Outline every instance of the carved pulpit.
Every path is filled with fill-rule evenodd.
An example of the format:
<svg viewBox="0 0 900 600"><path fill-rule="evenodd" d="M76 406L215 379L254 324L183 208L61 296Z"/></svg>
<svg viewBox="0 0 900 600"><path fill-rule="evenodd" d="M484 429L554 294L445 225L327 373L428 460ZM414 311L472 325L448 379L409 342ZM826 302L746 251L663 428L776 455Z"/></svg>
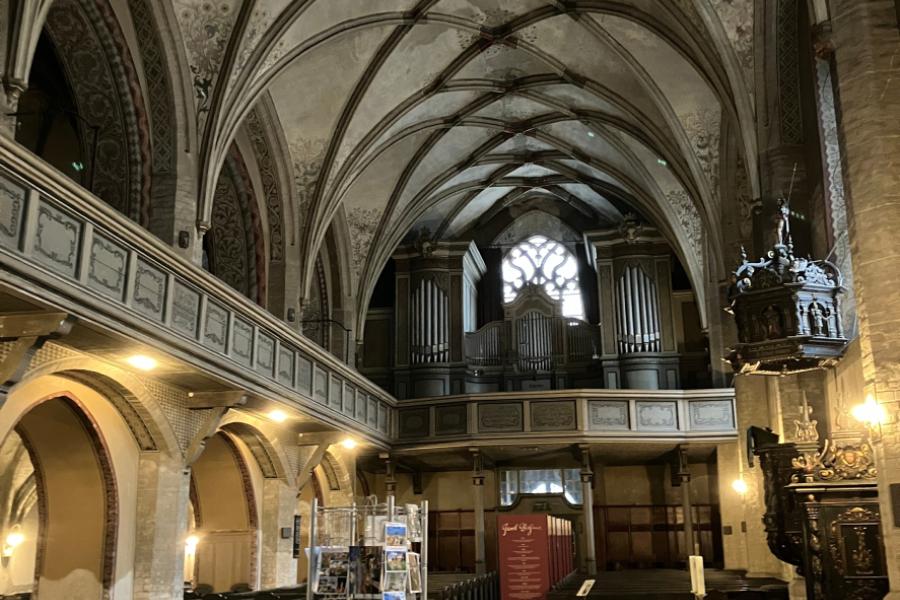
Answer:
<svg viewBox="0 0 900 600"><path fill-rule="evenodd" d="M764 475L766 507L764 519L770 549L776 557L797 567L797 572L805 578L808 600L879 600L889 591L876 483L877 472L870 443L864 439L826 440L821 443L811 409L804 399L793 442L779 443L776 435L757 428L751 428L752 450L760 459Z"/></svg>
<svg viewBox="0 0 900 600"><path fill-rule="evenodd" d="M808 600L827 600L835 597L850 600L881 600L889 588L881 528L881 519L877 493L876 470L871 446L867 441L835 443L827 440L821 450L812 445L800 449L800 455L793 461L796 469L792 484L787 487L796 497L802 511L805 554L803 568L806 578Z"/></svg>
<svg viewBox="0 0 900 600"><path fill-rule="evenodd" d="M841 357L847 344L841 319L840 298L843 290L840 272L833 263L823 260L817 261L796 256L790 232L788 212L785 203L781 200L774 235L774 242L766 257L757 262L748 262L746 253L742 251L741 264L735 272L729 294L730 310L734 315L738 331L738 343L729 351L728 359L736 371L744 373L792 373L832 365Z"/></svg>
<svg viewBox="0 0 900 600"><path fill-rule="evenodd" d="M756 427L751 427L747 437L752 451L759 459L764 480L765 498L765 512L763 518L769 549L779 560L797 567L798 574L803 575L803 567L804 547L802 529L802 511L795 495L786 487L791 484L794 471L793 461L798 455L797 449L794 443L779 443L779 435Z"/></svg>

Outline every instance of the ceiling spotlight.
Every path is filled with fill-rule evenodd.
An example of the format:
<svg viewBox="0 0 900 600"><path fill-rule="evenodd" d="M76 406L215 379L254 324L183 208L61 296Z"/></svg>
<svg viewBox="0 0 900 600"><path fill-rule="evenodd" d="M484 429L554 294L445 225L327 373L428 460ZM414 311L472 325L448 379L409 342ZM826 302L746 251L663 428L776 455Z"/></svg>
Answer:
<svg viewBox="0 0 900 600"><path fill-rule="evenodd" d="M666 160L661 158L658 158L657 161L658 164L664 167L666 167L668 164Z"/></svg>
<svg viewBox="0 0 900 600"><path fill-rule="evenodd" d="M283 422L287 419L288 415L284 411L276 409L269 412L268 416L271 420L279 423Z"/></svg>
<svg viewBox="0 0 900 600"><path fill-rule="evenodd" d="M129 365L143 371L149 371L154 369L158 366L158 362L151 357L145 355L137 354L127 358L126 361Z"/></svg>
<svg viewBox="0 0 900 600"><path fill-rule="evenodd" d="M592 131L588 131L587 133L588 137L594 138L597 135Z"/></svg>
<svg viewBox="0 0 900 600"><path fill-rule="evenodd" d="M748 489L747 483L741 478L732 481L732 487L737 494L743 495L747 493Z"/></svg>
<svg viewBox="0 0 900 600"><path fill-rule="evenodd" d="M348 450L352 450L357 446L357 442L351 438L348 437L340 442L342 447Z"/></svg>

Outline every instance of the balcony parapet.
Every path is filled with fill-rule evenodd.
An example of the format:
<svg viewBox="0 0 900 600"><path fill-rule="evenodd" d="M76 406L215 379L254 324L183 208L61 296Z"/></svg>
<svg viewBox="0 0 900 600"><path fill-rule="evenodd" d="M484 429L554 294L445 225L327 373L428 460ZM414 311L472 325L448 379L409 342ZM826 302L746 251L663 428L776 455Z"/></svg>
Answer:
<svg viewBox="0 0 900 600"><path fill-rule="evenodd" d="M0 285L44 304L58 307L110 333L145 344L228 384L265 397L289 403L305 414L383 444L391 438L392 411L397 401L357 372L201 268L185 260L162 241L12 141L0 135Z"/></svg>
<svg viewBox="0 0 900 600"><path fill-rule="evenodd" d="M558 439L570 443L610 439L691 441L733 440L737 438L733 389L673 390L610 390L594 389L480 394L398 401L398 441L399 445L432 446L436 447L487 440L500 443Z"/></svg>

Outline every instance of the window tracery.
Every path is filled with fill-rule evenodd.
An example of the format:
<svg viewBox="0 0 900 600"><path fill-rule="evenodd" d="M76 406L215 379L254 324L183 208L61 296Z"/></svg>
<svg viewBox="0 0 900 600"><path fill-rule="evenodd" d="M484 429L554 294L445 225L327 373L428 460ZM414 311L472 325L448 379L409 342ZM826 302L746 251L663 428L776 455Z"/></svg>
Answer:
<svg viewBox="0 0 900 600"><path fill-rule="evenodd" d="M563 244L541 235L533 235L516 245L507 253L502 262L502 273L504 296L504 302L509 303L515 300L522 288L529 284L542 286L545 292L552 298L561 302L563 316L580 319L584 319L584 309L578 275L578 266L576 258Z"/></svg>

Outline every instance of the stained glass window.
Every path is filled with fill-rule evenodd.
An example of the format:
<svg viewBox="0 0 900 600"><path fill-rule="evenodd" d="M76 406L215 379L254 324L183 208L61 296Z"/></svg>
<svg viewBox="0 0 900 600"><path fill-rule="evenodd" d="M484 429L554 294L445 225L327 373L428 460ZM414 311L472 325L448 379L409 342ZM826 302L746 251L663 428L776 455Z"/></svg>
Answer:
<svg viewBox="0 0 900 600"><path fill-rule="evenodd" d="M562 302L562 314L567 317L584 319L584 311L578 276L578 265L575 256L562 244L544 236L534 235L516 245L507 253L502 263L502 276L504 284L504 301L508 303L513 301L526 284L541 285L550 297Z"/></svg>

